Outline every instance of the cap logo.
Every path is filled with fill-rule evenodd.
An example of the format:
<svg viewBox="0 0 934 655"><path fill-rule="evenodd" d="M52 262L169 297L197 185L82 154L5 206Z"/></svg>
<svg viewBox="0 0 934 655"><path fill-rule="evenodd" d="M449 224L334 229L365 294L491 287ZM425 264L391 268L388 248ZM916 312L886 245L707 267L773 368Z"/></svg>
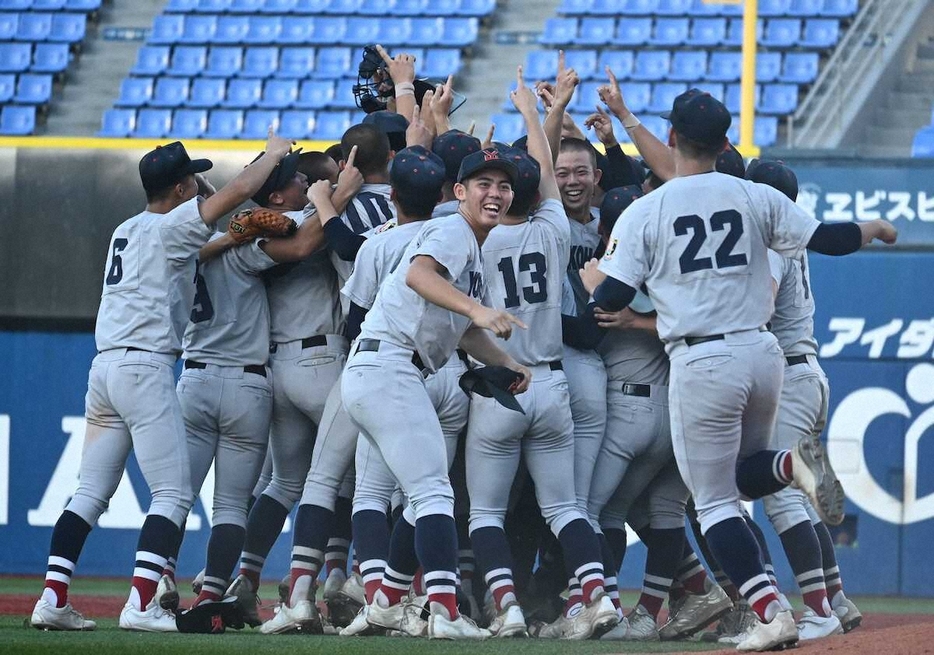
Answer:
<svg viewBox="0 0 934 655"><path fill-rule="evenodd" d="M484 160L485 161L499 160L500 159L498 151L494 150L483 150Z"/></svg>

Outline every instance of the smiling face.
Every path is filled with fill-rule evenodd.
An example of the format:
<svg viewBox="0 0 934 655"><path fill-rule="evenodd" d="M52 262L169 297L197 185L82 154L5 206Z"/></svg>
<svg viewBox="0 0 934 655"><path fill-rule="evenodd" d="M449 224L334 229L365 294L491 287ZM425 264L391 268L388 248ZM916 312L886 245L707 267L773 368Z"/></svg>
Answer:
<svg viewBox="0 0 934 655"><path fill-rule="evenodd" d="M562 200L565 210L570 217L581 222L587 222L590 218L590 209L596 186L600 178L600 171L594 167L592 157L589 153L577 150L570 150L559 153L555 167L555 174Z"/></svg>
<svg viewBox="0 0 934 655"><path fill-rule="evenodd" d="M460 202L459 211L468 221L476 232L487 233L500 222L505 215L513 199L512 185L509 176L503 171L491 167L480 171L463 182L454 185L455 196Z"/></svg>
<svg viewBox="0 0 934 655"><path fill-rule="evenodd" d="M309 186L307 176L301 172L296 172L286 186L273 192L269 198L269 204L287 211L292 211L299 210L305 207L308 202L306 195Z"/></svg>

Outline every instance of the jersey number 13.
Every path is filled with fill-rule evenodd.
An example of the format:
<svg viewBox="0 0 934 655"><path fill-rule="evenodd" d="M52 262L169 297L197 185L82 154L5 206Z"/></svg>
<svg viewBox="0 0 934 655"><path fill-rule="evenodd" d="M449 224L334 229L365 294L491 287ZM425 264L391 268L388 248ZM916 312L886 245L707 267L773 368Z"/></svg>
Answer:
<svg viewBox="0 0 934 655"><path fill-rule="evenodd" d="M721 269L748 265L746 253L734 253L733 251L744 231L742 216L736 210L723 210L715 213L709 219L711 232L726 231L723 241L716 250L714 258L697 256L708 236L704 219L696 215L679 216L673 223L675 236L684 236L691 232L691 237L679 259L681 274L716 268Z"/></svg>

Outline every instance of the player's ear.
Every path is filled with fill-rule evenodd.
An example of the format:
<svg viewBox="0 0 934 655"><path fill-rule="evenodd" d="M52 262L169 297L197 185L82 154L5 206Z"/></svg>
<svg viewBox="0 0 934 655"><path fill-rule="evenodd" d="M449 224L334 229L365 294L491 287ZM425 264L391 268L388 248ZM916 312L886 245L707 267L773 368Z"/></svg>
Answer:
<svg viewBox="0 0 934 655"><path fill-rule="evenodd" d="M676 134L673 128L669 128L667 145L671 148L676 148Z"/></svg>
<svg viewBox="0 0 934 655"><path fill-rule="evenodd" d="M467 196L467 189L465 185L459 182L455 183L453 189L455 197L459 200L465 200Z"/></svg>
<svg viewBox="0 0 934 655"><path fill-rule="evenodd" d="M598 167L599 168L595 168L594 173L594 180L595 186L599 184L600 180L602 179L603 171L603 170Z"/></svg>

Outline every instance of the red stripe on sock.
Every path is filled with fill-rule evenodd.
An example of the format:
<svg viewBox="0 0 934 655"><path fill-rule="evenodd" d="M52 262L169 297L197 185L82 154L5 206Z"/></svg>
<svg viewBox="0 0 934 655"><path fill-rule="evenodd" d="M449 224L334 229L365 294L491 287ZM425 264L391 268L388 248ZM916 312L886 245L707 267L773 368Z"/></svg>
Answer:
<svg viewBox="0 0 934 655"><path fill-rule="evenodd" d="M202 587L202 591L200 592L192 606L192 608L196 607L202 603L208 601L219 601L222 599L221 595L210 591L205 591Z"/></svg>
<svg viewBox="0 0 934 655"><path fill-rule="evenodd" d="M779 602L778 597L774 592L769 592L750 606L762 622L768 622L765 615L765 611L768 605L772 602Z"/></svg>
<svg viewBox="0 0 934 655"><path fill-rule="evenodd" d="M706 571L698 571L698 572L686 579L682 580L683 589L693 594L701 595L706 593Z"/></svg>
<svg viewBox="0 0 934 655"><path fill-rule="evenodd" d="M136 589L140 599L140 609L145 610L148 605L152 600L157 589L158 581L148 579L134 576L132 579L132 586Z"/></svg>
<svg viewBox="0 0 934 655"><path fill-rule="evenodd" d="M56 580L49 580L45 580L44 588L47 588L51 590L55 593L57 599L56 603L56 607L59 608L63 607L67 604L67 600L69 587L66 583Z"/></svg>
<svg viewBox="0 0 934 655"><path fill-rule="evenodd" d="M429 603L438 603L444 606L448 613L451 620L456 619L459 615L456 599L456 595L452 593L429 593L428 596Z"/></svg>
<svg viewBox="0 0 934 655"><path fill-rule="evenodd" d="M260 581L260 577L259 572L243 568L239 569L239 574L244 576L250 581L253 591L256 592L259 588Z"/></svg>
<svg viewBox="0 0 934 655"><path fill-rule="evenodd" d="M582 584L582 595L585 600L586 604L590 604L593 600L595 596L604 591L604 587L602 579L596 579Z"/></svg>
<svg viewBox="0 0 934 655"><path fill-rule="evenodd" d="M829 606L827 593L824 589L819 590L802 594L802 598L805 605L814 611L819 616L823 617L828 616L825 608Z"/></svg>
<svg viewBox="0 0 934 655"><path fill-rule="evenodd" d="M663 604L663 599L658 597L642 593L639 598L637 604L642 606L644 608L655 618L658 614Z"/></svg>

